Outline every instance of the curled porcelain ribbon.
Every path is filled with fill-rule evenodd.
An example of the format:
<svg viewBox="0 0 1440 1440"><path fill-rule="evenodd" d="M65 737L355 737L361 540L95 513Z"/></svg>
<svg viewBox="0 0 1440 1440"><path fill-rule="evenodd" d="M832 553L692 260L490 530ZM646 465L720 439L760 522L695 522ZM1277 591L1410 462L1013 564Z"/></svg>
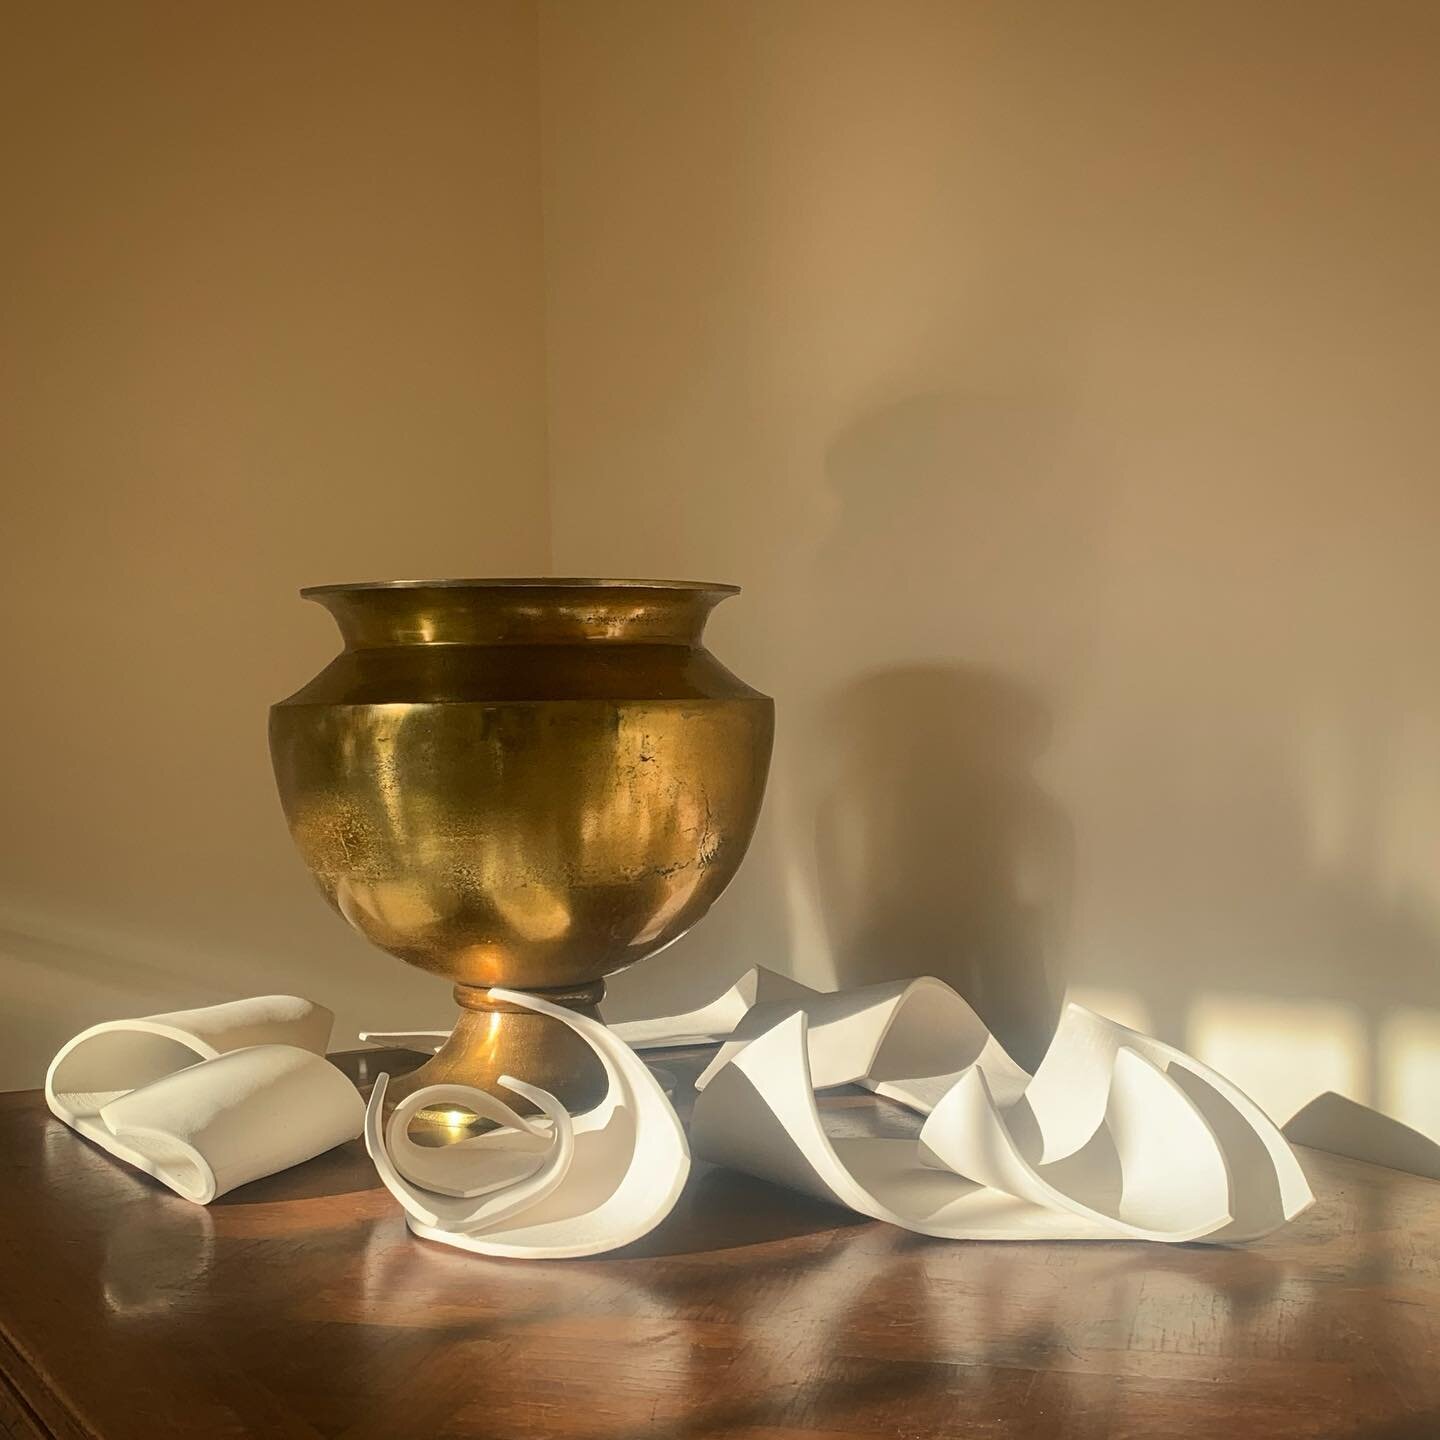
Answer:
<svg viewBox="0 0 1440 1440"><path fill-rule="evenodd" d="M953 1238L998 1239L1112 1238L1228 1242L1257 1238L1307 1208L1313 1197L1293 1152L1271 1120L1230 1083L1183 1053L1073 1004L1067 1006L1048 1053L1032 1078L1005 1053L964 1000L936 979L927 979L754 1007L700 1078L690 1133L695 1153L922 1233ZM917 1139L830 1139L822 1126L814 1091L839 1083L860 1083L929 1116Z"/></svg>
<svg viewBox="0 0 1440 1440"><path fill-rule="evenodd" d="M837 992L815 991L760 1003L746 1013L695 1084L700 1090L754 1037L765 1032L782 1017L799 1009L807 1015L806 1044L812 1083L816 1089L855 1083L927 1114L970 1068L979 1068L1002 1105L1020 1097L1032 1079L1008 1054L973 1009L955 990L934 977L921 977Z"/></svg>
<svg viewBox="0 0 1440 1440"><path fill-rule="evenodd" d="M719 1041L718 1052L699 1078L690 1134L696 1154L928 1235L982 1239L1119 1239L1232 1242L1258 1238L1306 1209L1314 1199L1292 1149L1265 1113L1225 1079L1182 1052L1071 1003L1066 1007L1048 1052L1033 1076L1016 1063L963 998L933 976L838 992L820 992L759 967L695 1009L675 1016L619 1022L608 1033L636 1049ZM928 1117L916 1139L830 1138L824 1130L814 1092L841 1084L858 1084ZM444 1034L366 1037L436 1049Z"/></svg>
<svg viewBox="0 0 1440 1440"><path fill-rule="evenodd" d="M661 1087L633 1051L604 1025L527 993L494 989L493 997L555 1018L573 1029L595 1052L606 1074L606 1095L596 1107L573 1118L550 1093L507 1076L499 1083L535 1105L544 1118L527 1120L488 1092L452 1085L429 1087L406 1098L384 1119L387 1076L377 1081L365 1117L365 1142L384 1184L404 1209L409 1230L424 1238L480 1254L536 1258L584 1257L620 1247L646 1234L670 1212L689 1174L690 1156L685 1134ZM438 1103L467 1107L500 1128L441 1147L421 1147L409 1139L408 1126L419 1109Z"/></svg>
<svg viewBox="0 0 1440 1440"><path fill-rule="evenodd" d="M329 1010L296 996L263 996L193 1010L97 1024L71 1039L55 1056L44 1080L47 1105L57 1118L115 1157L156 1178L187 1199L204 1205L239 1185L292 1166L360 1134L364 1108L351 1082L323 1057L333 1019Z"/></svg>

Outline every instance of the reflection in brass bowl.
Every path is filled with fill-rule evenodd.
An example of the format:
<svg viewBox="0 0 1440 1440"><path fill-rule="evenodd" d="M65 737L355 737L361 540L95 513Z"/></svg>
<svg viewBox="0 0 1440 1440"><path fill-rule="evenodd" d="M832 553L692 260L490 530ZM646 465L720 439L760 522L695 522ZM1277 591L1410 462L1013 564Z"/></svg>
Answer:
<svg viewBox="0 0 1440 1440"><path fill-rule="evenodd" d="M773 734L773 704L725 670L701 644L707 614L736 587L659 581L529 579L404 582L316 587L300 592L329 609L341 629L345 650L307 686L271 709L270 744L279 792L293 838L324 894L348 922L383 950L453 981L461 1015L451 1038L435 1058L390 1088L396 1100L424 1085L454 1082L490 1089L507 1073L549 1089L578 1111L603 1094L604 1078L591 1051L557 1021L492 1000L489 987L521 988L593 1016L608 976L663 948L702 917L736 872L760 811Z"/></svg>

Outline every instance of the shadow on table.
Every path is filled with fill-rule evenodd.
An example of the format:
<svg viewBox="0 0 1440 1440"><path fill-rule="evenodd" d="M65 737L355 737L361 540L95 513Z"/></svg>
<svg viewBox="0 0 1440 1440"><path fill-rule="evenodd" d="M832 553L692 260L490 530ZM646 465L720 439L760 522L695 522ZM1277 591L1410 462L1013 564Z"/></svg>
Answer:
<svg viewBox="0 0 1440 1440"><path fill-rule="evenodd" d="M736 1171L709 1166L697 1161L683 1193L669 1216L647 1236L610 1254L616 1259L672 1256L729 1250L814 1234L830 1234L870 1224L865 1217L842 1207L815 1200Z"/></svg>
<svg viewBox="0 0 1440 1440"><path fill-rule="evenodd" d="M1440 1409L1433 1409L1422 1413L1364 1425L1360 1427L1336 1432L1335 1440L1433 1440L1440 1435Z"/></svg>
<svg viewBox="0 0 1440 1440"><path fill-rule="evenodd" d="M300 1164L242 1185L210 1202L210 1209L265 1205L365 1193L381 1188L381 1181L365 1151L363 1141L357 1138Z"/></svg>

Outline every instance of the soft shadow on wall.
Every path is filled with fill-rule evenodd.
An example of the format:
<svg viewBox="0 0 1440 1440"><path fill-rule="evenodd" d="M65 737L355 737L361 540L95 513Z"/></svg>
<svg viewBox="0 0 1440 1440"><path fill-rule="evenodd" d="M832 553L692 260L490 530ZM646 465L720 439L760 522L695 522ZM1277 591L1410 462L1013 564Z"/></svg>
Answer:
<svg viewBox="0 0 1440 1440"><path fill-rule="evenodd" d="M589 7L550 7L546 240L561 305L551 306L552 461L564 564L712 569L747 585L716 653L777 698L780 735L763 831L731 894L665 964L674 976L778 962L823 985L847 945L877 961L862 920L827 916L814 843L833 778L814 755L849 687L892 667L964 665L1014 678L1052 710L1054 739L1033 769L1074 820L1077 885L1066 970L1128 1005L1128 1016L1229 1071L1279 1116L1328 1087L1404 1111L1392 1097L1440 1093L1439 980L1434 879L1397 882L1356 816L1351 855L1326 858L1326 824L1305 810L1352 767L1356 802L1415 815L1398 855L1433 873L1440 798L1417 793L1427 749L1440 776L1440 731L1403 763L1390 734L1400 721L1434 729L1438 692L1424 617L1434 612L1434 411L1418 378L1433 369L1435 207L1424 202L1435 88L1424 64L1434 16L1320 5L1307 26L1253 6L1199 7L1184 20L1134 6L1116 26L1055 7L855 7L844 26L807 7L700 6L703 20L622 33ZM1342 731L1311 784L1300 774L1310 699ZM1387 794L1351 740L1369 735L1399 793ZM678 498L675 473L700 477Z"/></svg>
<svg viewBox="0 0 1440 1440"><path fill-rule="evenodd" d="M1093 485L1076 463L1063 387L1028 376L1001 390L920 393L869 408L832 438L825 455L826 533L816 553L805 632L792 647L810 669L798 705L803 748L791 752L791 844L812 851L818 928L836 985L866 984L922 973L938 975L965 996L1022 1064L1036 1065L1048 1045L1065 991L1064 944L1070 916L1075 844L1073 825L1039 775L1066 698L1087 661L1095 571Z"/></svg>
<svg viewBox="0 0 1440 1440"><path fill-rule="evenodd" d="M935 663L875 672L838 691L827 709L822 744L831 778L815 809L815 842L819 895L839 986L865 985L907 974L935 974L964 994L1021 1064L1037 1065L1053 1030L1065 988L1060 948L1071 902L1074 838L1069 820L1037 780L1033 766L1050 737L1050 712L1032 690L1000 673Z"/></svg>

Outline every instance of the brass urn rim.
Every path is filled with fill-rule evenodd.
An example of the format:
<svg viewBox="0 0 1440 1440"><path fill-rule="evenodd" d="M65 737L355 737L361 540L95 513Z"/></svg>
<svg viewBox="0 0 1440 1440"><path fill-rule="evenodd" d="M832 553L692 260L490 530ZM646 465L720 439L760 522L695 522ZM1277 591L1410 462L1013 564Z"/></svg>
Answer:
<svg viewBox="0 0 1440 1440"><path fill-rule="evenodd" d="M453 578L428 580L406 579L325 584L301 588L298 595L306 599L329 594L360 591L424 589L497 589L501 588L618 589L681 591L733 596L741 593L741 587L730 583L681 580L604 578L598 577L497 577Z"/></svg>

